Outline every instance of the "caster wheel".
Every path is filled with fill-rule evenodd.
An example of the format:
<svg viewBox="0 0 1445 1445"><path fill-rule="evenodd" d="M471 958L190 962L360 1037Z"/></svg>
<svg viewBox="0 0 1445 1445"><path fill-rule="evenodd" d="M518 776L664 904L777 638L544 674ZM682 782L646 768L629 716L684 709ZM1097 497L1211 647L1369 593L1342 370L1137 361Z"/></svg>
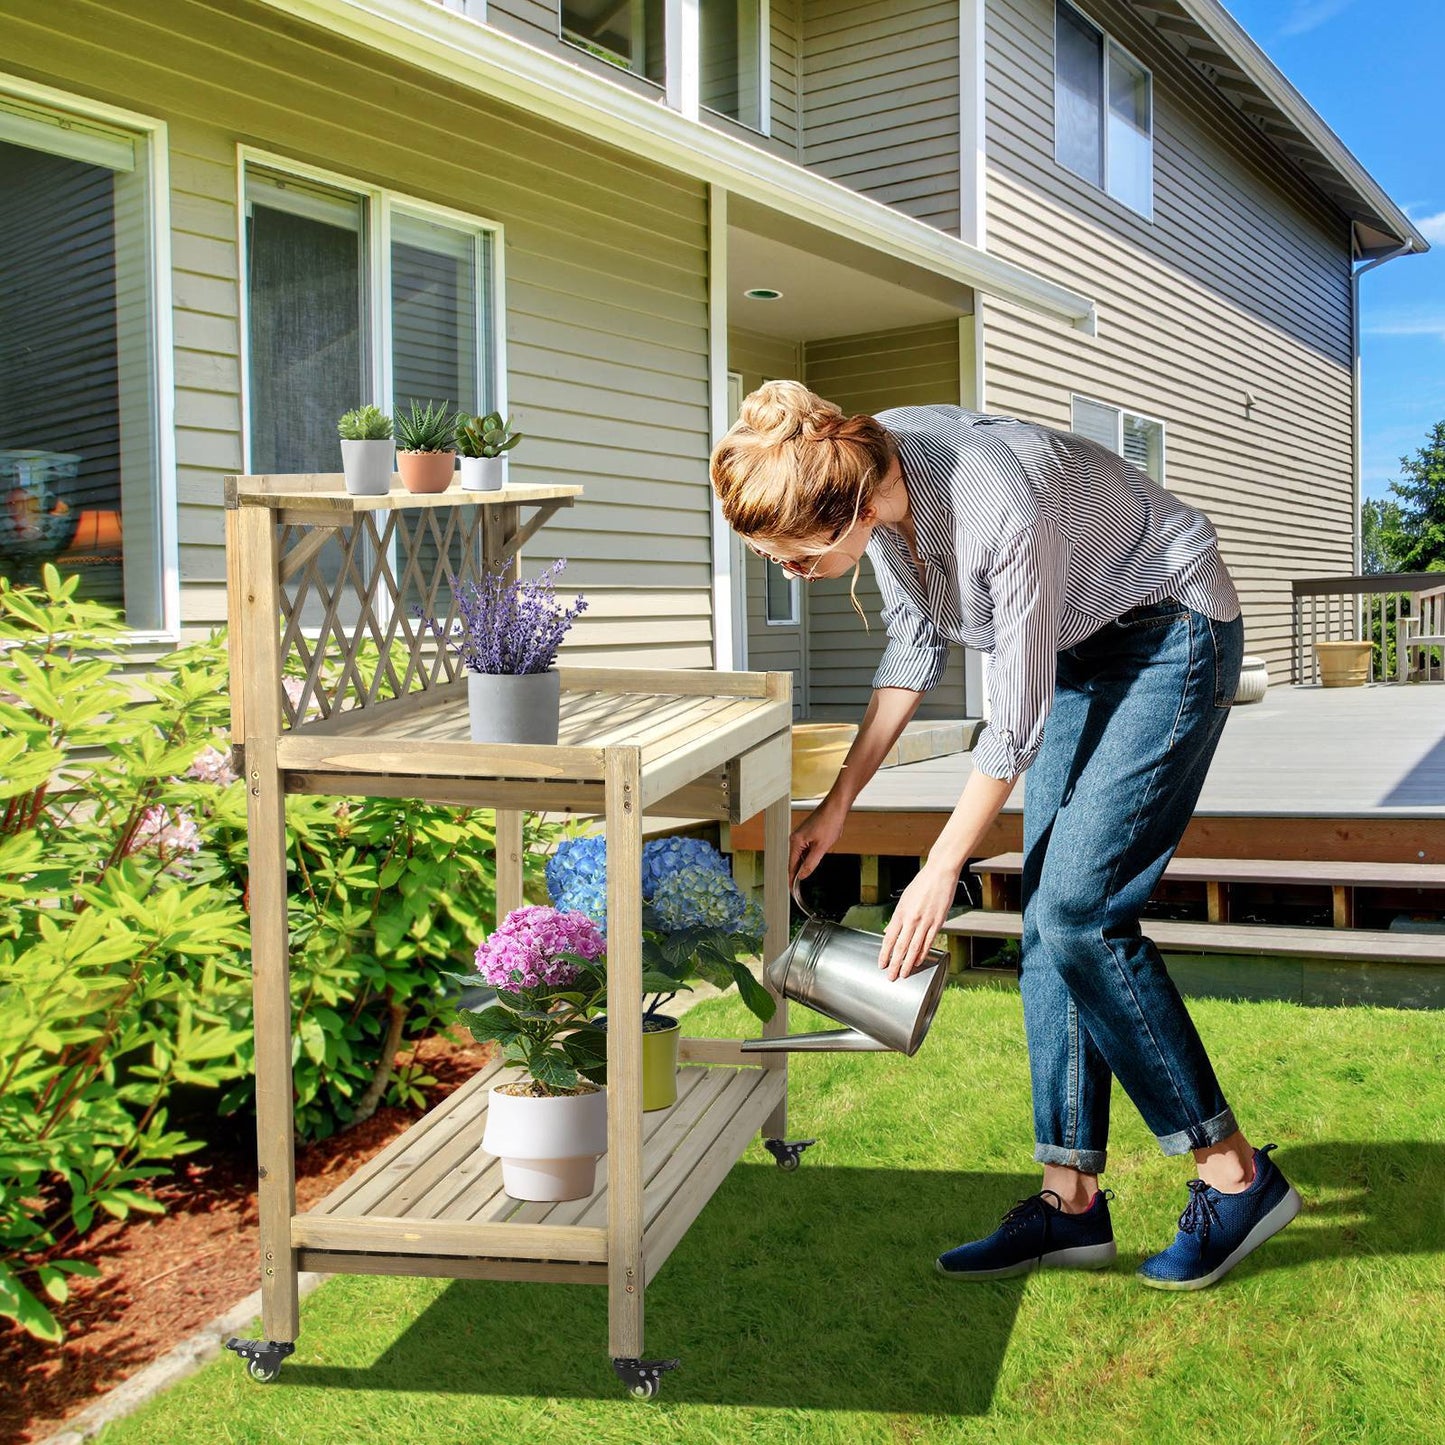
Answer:
<svg viewBox="0 0 1445 1445"><path fill-rule="evenodd" d="M796 1155L789 1154L781 1157L777 1160L777 1167L784 1172L794 1172L799 1168L800 1162L800 1158Z"/></svg>
<svg viewBox="0 0 1445 1445"><path fill-rule="evenodd" d="M245 1361L248 1376L257 1383L267 1384L275 1382L279 1377L284 1359L295 1351L295 1343L233 1338L226 1341L225 1348L234 1352Z"/></svg>
<svg viewBox="0 0 1445 1445"><path fill-rule="evenodd" d="M779 1168L785 1172L793 1172L798 1168L803 1151L817 1142L816 1140L787 1141L779 1139L764 1139L764 1145L773 1156Z"/></svg>
<svg viewBox="0 0 1445 1445"><path fill-rule="evenodd" d="M678 1367L680 1361L676 1359L647 1361L628 1357L619 1357L612 1360L614 1372L623 1383L632 1399L640 1401L651 1400L658 1395L662 1374Z"/></svg>

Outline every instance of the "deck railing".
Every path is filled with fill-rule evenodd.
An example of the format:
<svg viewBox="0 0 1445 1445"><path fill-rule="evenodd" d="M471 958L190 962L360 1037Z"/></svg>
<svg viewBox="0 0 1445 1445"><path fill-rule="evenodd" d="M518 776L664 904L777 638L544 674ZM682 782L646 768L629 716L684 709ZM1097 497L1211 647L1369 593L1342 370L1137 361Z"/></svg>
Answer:
<svg viewBox="0 0 1445 1445"><path fill-rule="evenodd" d="M1293 583L1293 682L1312 683L1320 680L1315 642L1369 639L1374 644L1370 666L1370 681L1388 678L1404 682L1416 669L1428 676L1432 648L1409 642L1412 637L1439 635L1445 625L1445 579L1440 572L1412 572L1297 579Z"/></svg>

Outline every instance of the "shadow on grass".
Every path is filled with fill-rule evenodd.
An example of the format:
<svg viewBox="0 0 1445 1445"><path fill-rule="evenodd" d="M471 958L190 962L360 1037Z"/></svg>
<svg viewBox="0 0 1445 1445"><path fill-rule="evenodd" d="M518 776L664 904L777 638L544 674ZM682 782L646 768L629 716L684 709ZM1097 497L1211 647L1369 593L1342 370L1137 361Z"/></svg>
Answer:
<svg viewBox="0 0 1445 1445"><path fill-rule="evenodd" d="M682 1367L663 1381L664 1402L836 1410L976 1414L988 1410L1025 1281L968 1286L937 1277L932 1260L945 1248L994 1228L1003 1209L1038 1183L1029 1175L829 1167L815 1160L790 1175L764 1164L738 1164L647 1291L647 1356L681 1356ZM284 1378L291 1388L422 1391L504 1396L621 1399L621 1388L607 1364L607 1291L596 1287L458 1281L449 1286L370 1367L353 1369L288 1362Z"/></svg>

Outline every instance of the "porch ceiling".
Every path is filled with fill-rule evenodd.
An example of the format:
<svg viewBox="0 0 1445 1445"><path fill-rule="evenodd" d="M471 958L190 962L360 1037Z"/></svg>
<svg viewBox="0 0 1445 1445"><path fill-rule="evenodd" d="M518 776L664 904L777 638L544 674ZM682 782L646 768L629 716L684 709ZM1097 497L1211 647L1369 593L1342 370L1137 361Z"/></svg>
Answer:
<svg viewBox="0 0 1445 1445"><path fill-rule="evenodd" d="M802 248L734 226L729 227L727 256L727 313L729 323L759 334L799 343L846 335L883 331L950 319L972 310L972 297L965 287L952 303ZM746 291L761 286L782 292L780 300L749 299Z"/></svg>

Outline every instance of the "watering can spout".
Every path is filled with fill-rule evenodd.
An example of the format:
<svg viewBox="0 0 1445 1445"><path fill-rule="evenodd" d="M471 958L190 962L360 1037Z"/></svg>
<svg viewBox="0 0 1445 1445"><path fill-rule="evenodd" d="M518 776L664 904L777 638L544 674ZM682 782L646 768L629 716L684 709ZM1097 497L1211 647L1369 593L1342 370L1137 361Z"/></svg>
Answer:
<svg viewBox="0 0 1445 1445"><path fill-rule="evenodd" d="M804 1052L813 1051L841 1052L892 1051L890 1046L857 1029L839 1029L793 1035L743 1040L740 1051L748 1053Z"/></svg>

